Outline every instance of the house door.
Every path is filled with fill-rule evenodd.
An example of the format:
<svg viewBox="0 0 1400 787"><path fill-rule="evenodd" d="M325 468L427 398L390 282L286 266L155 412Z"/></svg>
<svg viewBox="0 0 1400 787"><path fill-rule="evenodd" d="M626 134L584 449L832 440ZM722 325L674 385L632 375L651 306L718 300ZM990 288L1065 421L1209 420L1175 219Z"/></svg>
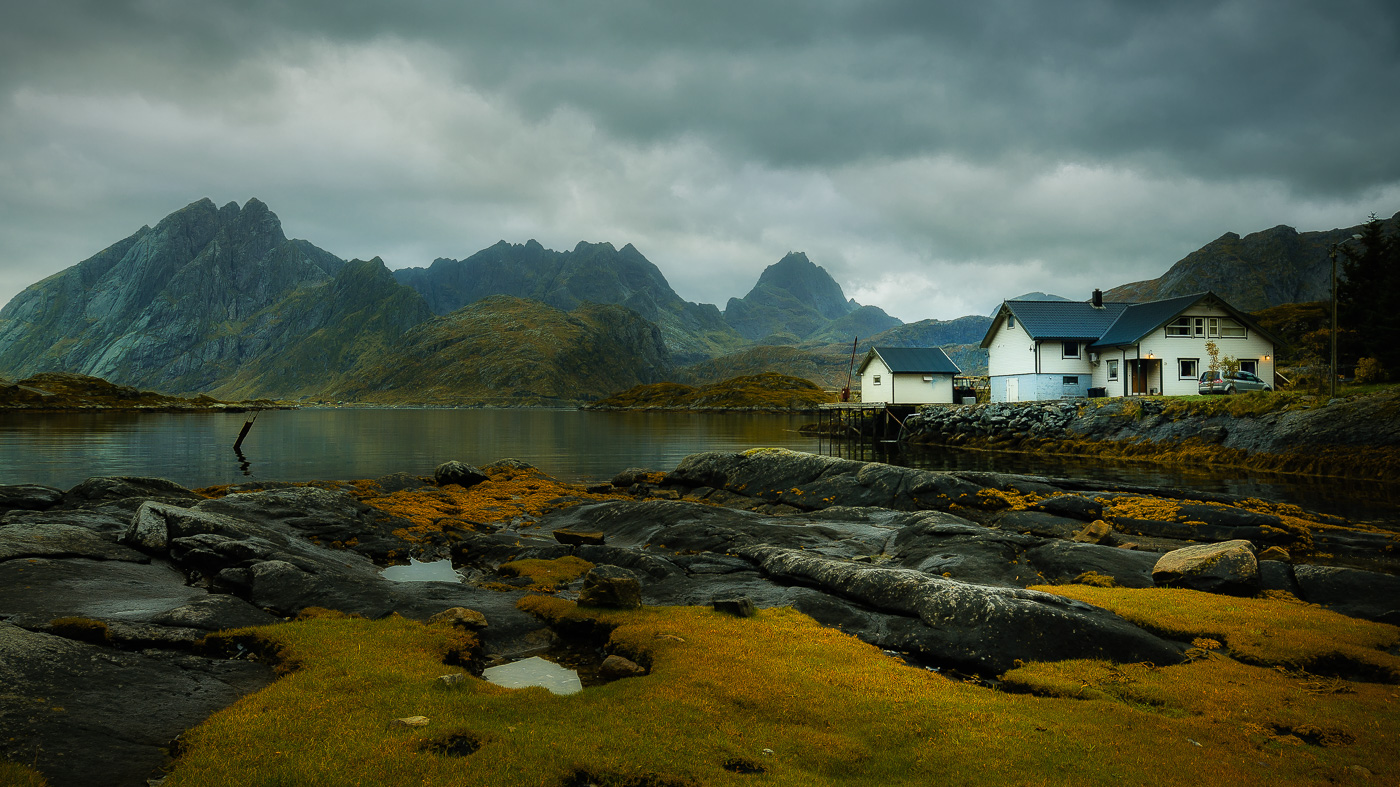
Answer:
<svg viewBox="0 0 1400 787"><path fill-rule="evenodd" d="M1018 378L1012 377L1007 379L1006 384L1006 400L1009 402L1019 402L1018 382Z"/></svg>
<svg viewBox="0 0 1400 787"><path fill-rule="evenodd" d="M1160 359L1142 359L1130 361L1132 368L1132 386L1131 395L1148 395L1152 389L1153 371L1160 366Z"/></svg>

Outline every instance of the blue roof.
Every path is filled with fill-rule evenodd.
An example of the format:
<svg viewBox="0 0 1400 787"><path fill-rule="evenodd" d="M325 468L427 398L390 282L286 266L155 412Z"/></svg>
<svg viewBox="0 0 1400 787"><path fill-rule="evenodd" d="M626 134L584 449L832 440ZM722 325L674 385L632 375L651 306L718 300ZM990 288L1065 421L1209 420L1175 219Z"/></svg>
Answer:
<svg viewBox="0 0 1400 787"><path fill-rule="evenodd" d="M1090 302L1060 301L1009 300L1004 302L998 316L1007 311L1014 315L1026 332L1035 340L1081 340L1092 341L1098 339L1130 304L1124 303L1104 303L1102 307L1094 307ZM995 319L982 342L981 347L989 346L992 334L1000 323Z"/></svg>
<svg viewBox="0 0 1400 787"><path fill-rule="evenodd" d="M871 353L879 356L892 373L937 374L949 374L960 375L962 370L939 348L933 347L929 348L923 347L914 348L906 347L873 347ZM873 356L869 353L860 368L862 372Z"/></svg>
<svg viewBox="0 0 1400 787"><path fill-rule="evenodd" d="M1094 347L1134 344L1212 293L1202 292L1173 298L1132 305L1123 311L1116 321L1099 337Z"/></svg>
<svg viewBox="0 0 1400 787"><path fill-rule="evenodd" d="M1088 302L1006 300L997 314L998 319L1006 312L1013 314L1034 340L1088 340L1092 349L1135 344L1201 301L1209 299L1250 329L1277 344L1278 339L1262 329L1251 319L1228 304L1212 292L1207 291L1144 303L1105 303L1102 308L1095 308ZM995 319L980 345L987 348L1001 320Z"/></svg>

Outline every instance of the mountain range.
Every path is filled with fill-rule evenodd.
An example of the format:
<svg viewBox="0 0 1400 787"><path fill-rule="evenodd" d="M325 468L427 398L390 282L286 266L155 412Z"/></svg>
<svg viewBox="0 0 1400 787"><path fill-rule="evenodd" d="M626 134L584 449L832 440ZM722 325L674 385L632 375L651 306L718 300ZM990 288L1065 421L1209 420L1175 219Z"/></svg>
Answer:
<svg viewBox="0 0 1400 787"><path fill-rule="evenodd" d="M203 198L24 291L0 309L0 374L16 379L40 372L78 372L133 386L177 394L207 393L224 398L266 397L441 404L556 404L597 399L633 386L670 379L700 385L739 375L779 372L838 388L846 382L852 359L873 345L942 346L967 372L985 369L985 352L976 347L991 319L977 316L903 324L877 307L850 301L829 273L796 251L764 270L750 292L719 307L682 300L656 266L631 245L581 242L568 252L503 241L460 260L440 258L425 268L388 269L380 259L344 261L306 241L286 238L276 214L257 199L219 206ZM1326 249L1355 230L1303 233L1278 227L1241 238L1230 233L1179 262L1162 278L1110 289L1109 299L1148 299L1208 288L1246 309L1317 297L1319 258L1326 267Z"/></svg>

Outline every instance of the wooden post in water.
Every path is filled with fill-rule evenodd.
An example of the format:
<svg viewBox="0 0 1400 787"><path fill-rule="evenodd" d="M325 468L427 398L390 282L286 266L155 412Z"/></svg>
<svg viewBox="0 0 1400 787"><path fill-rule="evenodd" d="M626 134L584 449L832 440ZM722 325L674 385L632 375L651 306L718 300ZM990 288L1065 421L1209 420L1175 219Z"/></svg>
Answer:
<svg viewBox="0 0 1400 787"><path fill-rule="evenodd" d="M235 452L239 452L243 442L253 425L257 416L257 412L255 411L253 418L245 422L238 437L235 442L233 448Z"/></svg>

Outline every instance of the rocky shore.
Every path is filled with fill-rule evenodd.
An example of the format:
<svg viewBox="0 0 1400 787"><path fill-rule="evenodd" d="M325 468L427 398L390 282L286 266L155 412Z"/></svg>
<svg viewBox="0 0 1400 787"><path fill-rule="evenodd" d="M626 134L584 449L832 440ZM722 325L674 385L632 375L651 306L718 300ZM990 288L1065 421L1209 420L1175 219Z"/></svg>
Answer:
<svg viewBox="0 0 1400 787"><path fill-rule="evenodd" d="M156 478L93 478L66 491L31 485L0 486L0 686L0 759L35 765L51 785L143 785L179 754L181 732L276 677L255 647L207 638L213 631L280 622L326 609L377 618L431 619L449 610L473 630L477 647L456 657L471 672L559 647L580 632L520 609L521 598L542 592L564 599L629 596L649 606L728 604L736 609L789 607L915 663L991 679L1023 663L1082 659L1166 665L1189 659L1192 642L1036 587L1066 583L1133 588L1172 587L1235 595L1284 595L1362 619L1400 625L1400 537L1294 507L1163 489L1094 486L1068 479L967 472L930 472L773 449L691 455L670 472L626 469L609 484L566 485L512 459L478 468L450 462L433 479L399 475L368 481L189 490ZM380 572L410 559L450 559L460 582L394 582ZM1305 667L1339 676L1377 668L1334 654ZM1400 681L1400 672L1382 663L1381 680Z"/></svg>
<svg viewBox="0 0 1400 787"><path fill-rule="evenodd" d="M170 412L205 411L240 412L265 409L290 409L290 406L269 400L226 402L203 395L192 398L177 397L114 384L100 378L74 373L49 372L35 375L13 383L0 379L0 411L52 412L113 411Z"/></svg>
<svg viewBox="0 0 1400 787"><path fill-rule="evenodd" d="M983 404L968 406L926 405L906 420L905 438L909 443L1147 460L1170 463L1224 464L1265 470L1393 481L1400 477L1400 391L1393 391L1320 403L1299 395L1258 393L1227 397L1160 398L1154 397Z"/></svg>

